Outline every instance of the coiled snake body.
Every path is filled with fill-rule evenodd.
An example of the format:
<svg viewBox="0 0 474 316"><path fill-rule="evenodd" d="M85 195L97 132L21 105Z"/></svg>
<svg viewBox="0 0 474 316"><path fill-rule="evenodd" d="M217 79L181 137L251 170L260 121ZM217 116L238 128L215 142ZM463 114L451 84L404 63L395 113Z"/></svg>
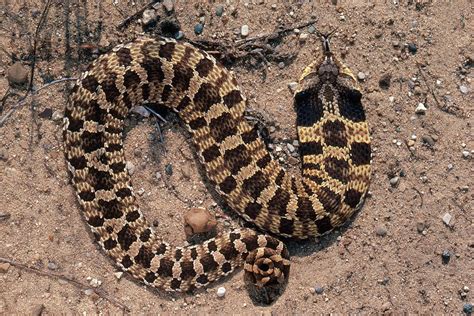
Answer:
<svg viewBox="0 0 474 316"><path fill-rule="evenodd" d="M209 179L231 208L262 231L285 237L303 239L325 233L342 224L360 207L370 182L370 138L359 91L352 74L326 48L321 59L308 66L300 80L300 88L295 94L295 105L302 163L302 176L291 176L275 161L267 150L256 129L244 119L245 99L233 75L205 52L190 45L163 38L157 39L142 38L128 44L118 46L110 53L99 57L81 77L73 89L65 111L65 152L75 189L86 220L101 247L120 267L148 285L171 291L184 291L204 286L230 273L245 262L245 270L254 274L254 283L262 285L281 281L289 272L288 250L280 240L248 229L243 229L221 234L200 244L183 247L172 246L162 241L158 232L148 224L138 206L127 170L122 141L124 120L131 107L145 102L162 103L177 112L192 134L196 149Z"/></svg>

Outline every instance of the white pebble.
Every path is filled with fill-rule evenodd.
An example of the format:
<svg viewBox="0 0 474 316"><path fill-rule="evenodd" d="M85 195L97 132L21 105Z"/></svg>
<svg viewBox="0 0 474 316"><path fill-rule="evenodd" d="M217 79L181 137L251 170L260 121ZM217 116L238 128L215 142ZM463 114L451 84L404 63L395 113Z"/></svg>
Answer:
<svg viewBox="0 0 474 316"><path fill-rule="evenodd" d="M289 84L288 82L288 87L291 91L293 93L295 92L298 86L298 83L296 82L290 82Z"/></svg>
<svg viewBox="0 0 474 316"><path fill-rule="evenodd" d="M144 11L142 17L142 24L146 25L150 23L154 20L156 19L157 15L156 16L156 11L153 9L148 9Z"/></svg>
<svg viewBox="0 0 474 316"><path fill-rule="evenodd" d="M241 28L241 36L244 37L248 36L249 32L249 26L247 25L242 25Z"/></svg>
<svg viewBox="0 0 474 316"><path fill-rule="evenodd" d="M389 99L390 102L394 102L395 98L396 97L390 96Z"/></svg>
<svg viewBox="0 0 474 316"><path fill-rule="evenodd" d="M419 103L416 109L415 108L415 113L418 114L425 114L427 110L427 109L423 103Z"/></svg>
<svg viewBox="0 0 474 316"><path fill-rule="evenodd" d="M449 226L450 223L452 219L452 215L449 213L445 213L442 218L442 219L445 224Z"/></svg>
<svg viewBox="0 0 474 316"><path fill-rule="evenodd" d="M89 282L90 285L95 288L99 287L102 283L103 282L95 278L91 278Z"/></svg>
<svg viewBox="0 0 474 316"><path fill-rule="evenodd" d="M461 93L466 94L467 94L469 90L467 86L463 85L462 84L459 88L461 92Z"/></svg>
<svg viewBox="0 0 474 316"><path fill-rule="evenodd" d="M125 167L128 171L129 174L132 175L133 175L134 171L135 171L135 167L133 163L131 161L127 161Z"/></svg>
<svg viewBox="0 0 474 316"><path fill-rule="evenodd" d="M363 72L362 71L358 72L357 76L359 80L365 80L366 76L367 75Z"/></svg>
<svg viewBox="0 0 474 316"><path fill-rule="evenodd" d="M118 280L121 279L121 278L123 274L123 272L118 272L114 273L115 276Z"/></svg>
<svg viewBox="0 0 474 316"><path fill-rule="evenodd" d="M465 158L469 158L470 156L470 152L468 150L464 150L462 153L463 157Z"/></svg>
<svg viewBox="0 0 474 316"><path fill-rule="evenodd" d="M226 293L226 289L223 287L219 287L217 290L217 296L220 297L224 297Z"/></svg>
<svg viewBox="0 0 474 316"><path fill-rule="evenodd" d="M57 110L55 111L54 111L52 115L52 119L55 121L59 121L63 119L63 115L62 111Z"/></svg>
<svg viewBox="0 0 474 316"><path fill-rule="evenodd" d="M136 113L144 117L148 117L150 114L150 113L145 107L141 106L136 106L132 108L132 112Z"/></svg>

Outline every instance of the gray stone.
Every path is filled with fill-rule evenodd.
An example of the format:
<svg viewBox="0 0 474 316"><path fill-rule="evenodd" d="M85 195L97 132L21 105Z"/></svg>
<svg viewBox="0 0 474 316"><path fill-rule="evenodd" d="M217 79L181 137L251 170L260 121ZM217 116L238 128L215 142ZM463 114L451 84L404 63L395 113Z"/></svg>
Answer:
<svg viewBox="0 0 474 316"><path fill-rule="evenodd" d="M295 150L295 148L292 144L288 143L287 142L287 147L290 153L294 152Z"/></svg>
<svg viewBox="0 0 474 316"><path fill-rule="evenodd" d="M378 236L383 237L387 235L387 229L383 226L380 226L376 227L375 231Z"/></svg>
<svg viewBox="0 0 474 316"><path fill-rule="evenodd" d="M200 35L198 34L202 34L204 26L203 24L199 23L195 25L194 30L195 34Z"/></svg>
<svg viewBox="0 0 474 316"><path fill-rule="evenodd" d="M308 32L311 34L315 33L316 29L313 25L310 25L308 28Z"/></svg>
<svg viewBox="0 0 474 316"><path fill-rule="evenodd" d="M130 161L127 161L125 167L128 171L129 174L132 175L134 174L135 170L136 169L134 164Z"/></svg>
<svg viewBox="0 0 474 316"><path fill-rule="evenodd" d="M435 140L429 135L425 135L423 136L422 137L422 142L432 147L435 145Z"/></svg>
<svg viewBox="0 0 474 316"><path fill-rule="evenodd" d="M169 176L171 176L173 174L173 170L172 163L171 165L170 163L166 165L165 168L165 173Z"/></svg>
<svg viewBox="0 0 474 316"><path fill-rule="evenodd" d="M395 187L399 182L399 177L397 176L394 177L389 180L391 186Z"/></svg>
<svg viewBox="0 0 474 316"><path fill-rule="evenodd" d="M224 10L224 6L222 5L218 5L216 8L216 15L220 17L221 16L223 15Z"/></svg>
<svg viewBox="0 0 474 316"><path fill-rule="evenodd" d="M28 72L27 68L23 66L20 62L15 62L7 71L7 78L10 85L23 85L27 83L28 79Z"/></svg>
<svg viewBox="0 0 474 316"><path fill-rule="evenodd" d="M322 294L324 292L324 288L322 286L316 285L314 289L316 294Z"/></svg>
<svg viewBox="0 0 474 316"><path fill-rule="evenodd" d="M462 84L459 88L461 92L461 93L466 94L467 94L469 90L467 86L463 85Z"/></svg>
<svg viewBox="0 0 474 316"><path fill-rule="evenodd" d="M50 270L57 270L59 268L57 264L53 261L49 261L47 265L47 268Z"/></svg>

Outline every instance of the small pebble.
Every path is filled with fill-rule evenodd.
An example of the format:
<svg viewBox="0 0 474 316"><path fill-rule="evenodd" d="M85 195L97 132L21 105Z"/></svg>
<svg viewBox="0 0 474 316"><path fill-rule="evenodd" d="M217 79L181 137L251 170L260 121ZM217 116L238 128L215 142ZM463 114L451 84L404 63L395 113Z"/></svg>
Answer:
<svg viewBox="0 0 474 316"><path fill-rule="evenodd" d="M418 233L423 233L425 230L426 226L424 222L418 222L416 225L416 226Z"/></svg>
<svg viewBox="0 0 474 316"><path fill-rule="evenodd" d="M129 174L132 175L134 174L135 170L135 166L131 161L127 161L125 167L128 171Z"/></svg>
<svg viewBox="0 0 474 316"><path fill-rule="evenodd" d="M5 273L9 270L10 266L10 264L8 263L0 263L0 273Z"/></svg>
<svg viewBox="0 0 474 316"><path fill-rule="evenodd" d="M163 5L168 12L172 12L174 8L174 5L172 0L163 0Z"/></svg>
<svg viewBox="0 0 474 316"><path fill-rule="evenodd" d="M410 53L414 54L416 53L418 48L417 47L415 43L409 43L408 45L408 49Z"/></svg>
<svg viewBox="0 0 474 316"><path fill-rule="evenodd" d="M426 135L422 136L422 142L427 145L433 147L435 144L435 140L429 135Z"/></svg>
<svg viewBox="0 0 474 316"><path fill-rule="evenodd" d="M308 33L301 33L299 36L299 40L302 42L306 41L309 35Z"/></svg>
<svg viewBox="0 0 474 316"><path fill-rule="evenodd" d="M226 289L224 287L220 287L217 289L217 293L216 293L218 297L224 297L226 293Z"/></svg>
<svg viewBox="0 0 474 316"><path fill-rule="evenodd" d="M7 161L8 159L8 151L6 149L2 148L0 148L0 161Z"/></svg>
<svg viewBox="0 0 474 316"><path fill-rule="evenodd" d="M63 115L62 111L58 110L54 111L51 118L53 119L51 120L58 121L62 120L64 116Z"/></svg>
<svg viewBox="0 0 474 316"><path fill-rule="evenodd" d="M463 158L469 158L471 154L470 153L469 151L465 150L463 150L462 153Z"/></svg>
<svg viewBox="0 0 474 316"><path fill-rule="evenodd" d="M96 288L100 286L102 283L103 282L95 278L90 278L89 283L92 287Z"/></svg>
<svg viewBox="0 0 474 316"><path fill-rule="evenodd" d="M452 165L451 163L447 165L447 169L450 170L452 170L454 168L453 163Z"/></svg>
<svg viewBox="0 0 474 316"><path fill-rule="evenodd" d="M463 306L463 312L468 315L471 315L473 311L473 304L471 303L465 303Z"/></svg>
<svg viewBox="0 0 474 316"><path fill-rule="evenodd" d="M140 196L143 196L144 192L145 194L145 189L143 188L139 188L141 189L137 190L137 194Z"/></svg>
<svg viewBox="0 0 474 316"><path fill-rule="evenodd" d="M142 24L144 25L148 25L153 22L155 21L156 17L157 17L156 12L154 9L148 9L144 11L142 15Z"/></svg>
<svg viewBox="0 0 474 316"><path fill-rule="evenodd" d="M123 275L123 272L117 272L113 274L115 275L114 276L119 280L120 280Z"/></svg>
<svg viewBox="0 0 474 316"><path fill-rule="evenodd" d="M160 172L156 172L155 176L156 180L161 180L162 176Z"/></svg>
<svg viewBox="0 0 474 316"><path fill-rule="evenodd" d="M136 113L142 116L143 117L149 117L150 113L145 107L141 106L136 106L132 108L132 112Z"/></svg>
<svg viewBox="0 0 474 316"><path fill-rule="evenodd" d="M295 150L295 148L292 144L288 143L287 142L287 147L290 153L294 152Z"/></svg>
<svg viewBox="0 0 474 316"><path fill-rule="evenodd" d="M20 62L15 62L7 71L7 78L10 85L23 85L27 83L28 79L28 72L27 68L23 66Z"/></svg>
<svg viewBox="0 0 474 316"><path fill-rule="evenodd" d="M285 63L283 62L279 62L278 65L279 68L282 69L285 67Z"/></svg>
<svg viewBox="0 0 474 316"><path fill-rule="evenodd" d="M293 140L292 145L296 147L300 146L299 145L299 141L297 140Z"/></svg>
<svg viewBox="0 0 474 316"><path fill-rule="evenodd" d="M324 292L324 288L322 286L317 285L314 289L316 294L322 294Z"/></svg>
<svg viewBox="0 0 474 316"><path fill-rule="evenodd" d="M423 103L419 103L415 110L415 113L418 114L425 114L427 110L427 109Z"/></svg>
<svg viewBox="0 0 474 316"><path fill-rule="evenodd" d="M45 110L38 114L39 117L45 119L50 119L52 118L52 114L53 112L51 108L46 108Z"/></svg>
<svg viewBox="0 0 474 316"><path fill-rule="evenodd" d="M171 176L173 174L173 170L172 163L171 165L170 163L166 165L165 168L165 173L169 176Z"/></svg>
<svg viewBox="0 0 474 316"><path fill-rule="evenodd" d="M451 254L448 250L444 250L442 254L442 260L443 264L448 264L450 260L451 256Z"/></svg>
<svg viewBox="0 0 474 316"><path fill-rule="evenodd" d="M387 229L383 226L378 226L375 231L378 236L383 237L387 235Z"/></svg>
<svg viewBox="0 0 474 316"><path fill-rule="evenodd" d="M380 88L387 90L390 86L391 82L391 74L384 74L379 80L379 84Z"/></svg>
<svg viewBox="0 0 474 316"><path fill-rule="evenodd" d="M461 85L459 88L461 92L461 93L466 94L468 93L468 87L464 85Z"/></svg>
<svg viewBox="0 0 474 316"><path fill-rule="evenodd" d="M204 26L203 24L199 23L195 25L194 30L195 34L199 35L202 34Z"/></svg>
<svg viewBox="0 0 474 316"><path fill-rule="evenodd" d="M58 265L54 262L53 261L49 261L47 265L47 268L50 270L56 270L58 269Z"/></svg>
<svg viewBox="0 0 474 316"><path fill-rule="evenodd" d="M184 33L180 30L179 31L175 33L174 38L177 40L179 40L183 38L184 37Z"/></svg>
<svg viewBox="0 0 474 316"><path fill-rule="evenodd" d="M277 152L281 152L282 151L282 147L278 145L275 146L275 151Z"/></svg>
<svg viewBox="0 0 474 316"><path fill-rule="evenodd" d="M400 47L400 42L396 40L392 41L392 45L395 49L396 48Z"/></svg>
<svg viewBox="0 0 474 316"><path fill-rule="evenodd" d="M393 103L395 99L395 97L391 96L389 97L389 101Z"/></svg>
<svg viewBox="0 0 474 316"><path fill-rule="evenodd" d="M397 176L394 177L389 180L391 186L395 187L399 182L399 177Z"/></svg>
<svg viewBox="0 0 474 316"><path fill-rule="evenodd" d="M445 213L442 218L443 222L448 226L449 226L452 219L452 215L449 213Z"/></svg>
<svg viewBox="0 0 474 316"><path fill-rule="evenodd" d="M409 140L408 139L407 144L409 147L413 147L415 145L415 141L413 140Z"/></svg>
<svg viewBox="0 0 474 316"><path fill-rule="evenodd" d="M364 72L360 71L357 75L358 79L362 81L366 79L366 74Z"/></svg>
<svg viewBox="0 0 474 316"><path fill-rule="evenodd" d="M241 36L244 37L248 36L249 32L249 26L247 25L242 25L241 28Z"/></svg>
<svg viewBox="0 0 474 316"><path fill-rule="evenodd" d="M468 286L464 286L462 290L467 293L470 291L469 287Z"/></svg>
<svg viewBox="0 0 474 316"><path fill-rule="evenodd" d="M308 28L308 32L312 34L315 33L316 29L313 25L310 25Z"/></svg>
<svg viewBox="0 0 474 316"><path fill-rule="evenodd" d="M224 6L222 5L218 5L216 8L216 15L220 17L221 16L223 15L224 10Z"/></svg>
<svg viewBox="0 0 474 316"><path fill-rule="evenodd" d="M288 87L293 94L296 90L298 86L298 83L296 82L290 82L289 84L288 82Z"/></svg>
<svg viewBox="0 0 474 316"><path fill-rule="evenodd" d="M89 296L93 294L94 292L94 290L92 289L86 289L85 291L84 289L84 294L87 296Z"/></svg>

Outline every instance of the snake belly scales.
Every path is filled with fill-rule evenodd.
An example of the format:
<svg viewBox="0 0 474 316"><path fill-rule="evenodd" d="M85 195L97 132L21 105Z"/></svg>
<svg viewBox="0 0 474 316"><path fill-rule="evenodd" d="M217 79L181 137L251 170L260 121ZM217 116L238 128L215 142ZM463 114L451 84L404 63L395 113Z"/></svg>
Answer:
<svg viewBox="0 0 474 316"><path fill-rule="evenodd" d="M244 117L246 101L232 73L222 66L209 54L191 45L164 38L140 38L130 43L118 46L92 63L73 88L65 112L65 152L73 183L86 220L99 244L121 269L148 285L169 291L186 291L202 287L231 273L238 267L244 266L244 271L253 273L256 284L278 282L289 273L289 254L283 242L274 237L259 233L252 229L240 229L218 235L199 244L177 247L163 241L157 228L151 227L140 211L126 166L122 137L125 119L132 106L148 102L160 103L177 112L191 134L199 158L210 181L231 209L260 230L278 236L296 239L303 239L323 234L343 224L361 205L369 186L371 156L369 132L356 80L350 71L329 51L323 51L322 57L305 69L294 97L302 167L302 175L290 175L269 153L256 128L248 123Z"/></svg>

